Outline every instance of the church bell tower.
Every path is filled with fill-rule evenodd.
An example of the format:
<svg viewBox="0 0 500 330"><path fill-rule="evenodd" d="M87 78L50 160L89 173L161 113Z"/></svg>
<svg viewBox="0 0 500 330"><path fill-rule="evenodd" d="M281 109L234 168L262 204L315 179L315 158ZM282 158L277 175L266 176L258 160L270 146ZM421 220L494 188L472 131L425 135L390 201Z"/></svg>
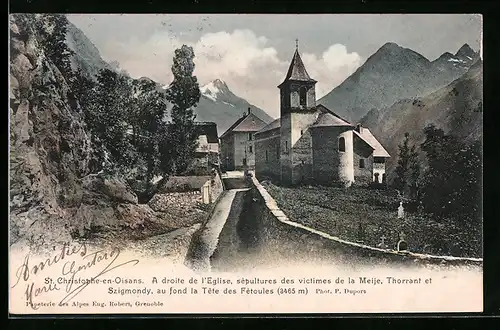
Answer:
<svg viewBox="0 0 500 330"><path fill-rule="evenodd" d="M296 40L296 48L290 65L284 80L278 87L280 90L280 102L281 124L280 132L281 138L281 151L280 155L281 171L281 181L286 184L297 184L312 177L312 157L311 138L308 127L313 124L316 119L316 100L315 85L317 81L311 78L307 72L298 50L298 40Z"/></svg>

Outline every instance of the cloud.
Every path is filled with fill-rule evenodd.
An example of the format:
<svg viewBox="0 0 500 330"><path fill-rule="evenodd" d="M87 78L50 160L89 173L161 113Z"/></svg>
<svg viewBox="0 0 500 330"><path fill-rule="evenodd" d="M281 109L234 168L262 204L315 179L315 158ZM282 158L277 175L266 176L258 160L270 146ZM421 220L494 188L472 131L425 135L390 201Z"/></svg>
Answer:
<svg viewBox="0 0 500 330"><path fill-rule="evenodd" d="M341 83L357 69L362 63L362 58L355 52L349 53L345 45L339 44L332 45L319 57L314 54L304 53L302 56L303 61L310 76L317 80L316 91L317 98L319 99Z"/></svg>
<svg viewBox="0 0 500 330"><path fill-rule="evenodd" d="M279 54L266 37L256 35L252 30L241 29L230 32L223 31L203 34L197 41L191 41L181 36L173 36L163 31L154 33L148 38L144 39L134 38L111 41L101 52L104 58L109 61L115 60L120 63L120 67L128 71L132 77L140 77L145 76L167 85L172 80L171 67L174 50L184 44L192 46L195 53L195 73L201 85L217 78L223 79L234 93L246 99L251 103L264 109L273 116L277 117L279 113L279 96L277 85L283 80L294 50L290 49L290 54ZM319 98L340 83L360 65L361 57L355 52L349 52L344 45L336 44L331 46L319 56L305 52L302 56L309 74L318 81L317 90Z"/></svg>

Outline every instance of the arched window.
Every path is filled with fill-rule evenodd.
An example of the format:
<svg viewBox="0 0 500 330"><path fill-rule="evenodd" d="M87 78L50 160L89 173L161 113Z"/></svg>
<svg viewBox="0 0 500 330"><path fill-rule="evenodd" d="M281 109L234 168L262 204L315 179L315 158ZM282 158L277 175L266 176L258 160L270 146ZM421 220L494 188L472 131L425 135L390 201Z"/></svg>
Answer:
<svg viewBox="0 0 500 330"><path fill-rule="evenodd" d="M299 101L301 106L306 106L307 104L307 91L305 87L301 87L299 90Z"/></svg>
<svg viewBox="0 0 500 330"><path fill-rule="evenodd" d="M340 137L338 141L338 148L340 152L345 152L345 139L344 137Z"/></svg>

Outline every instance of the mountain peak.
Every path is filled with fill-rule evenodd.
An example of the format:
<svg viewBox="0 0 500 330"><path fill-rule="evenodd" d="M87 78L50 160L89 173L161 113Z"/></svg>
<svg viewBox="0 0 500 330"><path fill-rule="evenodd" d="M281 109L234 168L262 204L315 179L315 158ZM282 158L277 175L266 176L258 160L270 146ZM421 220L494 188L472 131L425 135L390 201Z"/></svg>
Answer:
<svg viewBox="0 0 500 330"><path fill-rule="evenodd" d="M227 85L223 80L219 79L215 79L201 87L200 88L201 93L207 97L208 97L213 100L216 100L218 95L223 94L225 94L230 91Z"/></svg>
<svg viewBox="0 0 500 330"><path fill-rule="evenodd" d="M462 57L473 57L477 54L476 53L466 42L464 45L460 47L460 48L455 55L455 56Z"/></svg>

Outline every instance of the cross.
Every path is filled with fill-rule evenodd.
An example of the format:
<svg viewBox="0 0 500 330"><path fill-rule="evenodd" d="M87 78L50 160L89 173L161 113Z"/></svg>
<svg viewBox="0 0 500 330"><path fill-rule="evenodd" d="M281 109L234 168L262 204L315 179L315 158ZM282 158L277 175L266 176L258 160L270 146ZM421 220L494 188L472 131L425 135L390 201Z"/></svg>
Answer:
<svg viewBox="0 0 500 330"><path fill-rule="evenodd" d="M385 239L386 239L385 235L382 235L381 238L381 244L385 244Z"/></svg>
<svg viewBox="0 0 500 330"><path fill-rule="evenodd" d="M405 236L404 232L401 232L399 236L401 240L405 240L404 239L406 235Z"/></svg>
<svg viewBox="0 0 500 330"><path fill-rule="evenodd" d="M298 51L298 38L295 39L296 44L296 48Z"/></svg>

